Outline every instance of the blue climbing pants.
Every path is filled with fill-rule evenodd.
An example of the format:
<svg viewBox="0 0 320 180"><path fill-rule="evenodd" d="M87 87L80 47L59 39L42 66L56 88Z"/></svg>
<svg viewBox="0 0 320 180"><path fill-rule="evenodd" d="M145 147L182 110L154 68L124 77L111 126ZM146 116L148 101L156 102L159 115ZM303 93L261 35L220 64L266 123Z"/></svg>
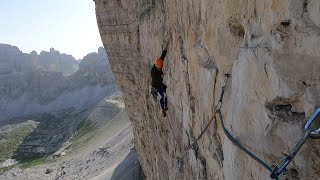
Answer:
<svg viewBox="0 0 320 180"><path fill-rule="evenodd" d="M164 110L167 106L167 102L166 91L166 87L163 83L161 86L157 88L157 94L160 98L160 102L161 108Z"/></svg>

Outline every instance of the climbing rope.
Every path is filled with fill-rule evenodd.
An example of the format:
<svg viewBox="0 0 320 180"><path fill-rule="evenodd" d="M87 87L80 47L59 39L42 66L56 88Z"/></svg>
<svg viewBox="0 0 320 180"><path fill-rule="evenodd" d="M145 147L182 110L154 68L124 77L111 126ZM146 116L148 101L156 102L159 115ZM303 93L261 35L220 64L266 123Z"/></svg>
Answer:
<svg viewBox="0 0 320 180"><path fill-rule="evenodd" d="M194 147L197 143L199 140L204 134L207 130L208 128L211 124L215 118L215 117L217 113L216 111L215 111L211 119L207 125L203 130L197 139L191 144L185 148L185 151L187 151Z"/></svg>
<svg viewBox="0 0 320 180"><path fill-rule="evenodd" d="M225 134L232 143L239 148L248 155L255 160L265 168L271 173L272 172L272 168L263 161L248 150L241 145L229 132L226 128L224 124L223 119L222 113L221 111L223 98L225 90L226 82L226 81L229 76L229 74L225 74L220 97L218 104L215 107L215 111L211 119L207 125L201 133L199 137L190 145L185 149L187 151L195 146L196 144L203 135L207 130L210 125L216 117L217 114L219 114L221 125ZM278 178L275 179L278 180Z"/></svg>
<svg viewBox="0 0 320 180"><path fill-rule="evenodd" d="M230 141L241 150L256 161L269 171L270 173L272 172L272 168L268 165L262 160L256 156L251 152L247 149L242 146L230 133L226 128L224 124L223 119L222 113L223 112L219 111L219 115L221 124L222 127L224 132ZM277 180L279 179L277 178L276 178Z"/></svg>
<svg viewBox="0 0 320 180"><path fill-rule="evenodd" d="M216 115L219 114L219 118L224 132L228 139L237 147L242 151L261 165L270 172L270 177L273 179L279 180L278 176L284 171L287 166L293 159L300 149L309 138L316 139L320 139L320 128L315 130L311 129L310 127L313 122L320 114L320 108L317 109L317 110L311 117L306 124L304 128L305 132L301 139L298 142L286 157L282 160L280 162L277 166L270 166L247 149L240 144L231 134L227 129L225 126L221 110L224 93L225 89L226 81L229 76L229 74L225 74L225 76L222 87L220 98L218 103L215 107L215 111L211 119L207 125L203 130L197 139L190 145L185 148L185 152L186 152L192 148L194 148L197 143L207 130L208 128L216 118Z"/></svg>
<svg viewBox="0 0 320 180"><path fill-rule="evenodd" d="M277 179L280 174L284 171L286 167L293 159L303 145L308 139L310 135L311 130L308 130L298 142L291 152L282 160L277 164L279 165L274 166L271 172L270 177L273 179Z"/></svg>
<svg viewBox="0 0 320 180"><path fill-rule="evenodd" d="M211 119L198 137L194 142L185 148L185 151L188 151L189 150L195 146L199 140L204 134L208 129L211 124L216 117L217 113L221 110L223 97L224 95L225 87L227 78L229 77L229 74L225 74L224 76L224 80L223 83L220 97L218 103L215 107L215 111Z"/></svg>
<svg viewBox="0 0 320 180"><path fill-rule="evenodd" d="M305 131L304 135L302 136L298 142L286 157L279 162L276 166L274 166L270 176L273 179L277 179L278 177L285 169L293 159L296 155L300 149L309 138L314 139L319 139L320 135L320 128L316 130L314 130L310 127L316 118L319 116L320 112L320 108L318 108L310 118L305 125L304 129Z"/></svg>

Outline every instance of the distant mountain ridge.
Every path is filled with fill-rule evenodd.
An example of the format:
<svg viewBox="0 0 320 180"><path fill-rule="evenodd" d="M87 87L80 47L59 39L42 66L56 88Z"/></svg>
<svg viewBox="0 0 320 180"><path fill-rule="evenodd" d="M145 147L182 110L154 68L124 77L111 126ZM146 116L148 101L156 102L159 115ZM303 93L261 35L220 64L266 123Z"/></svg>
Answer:
<svg viewBox="0 0 320 180"><path fill-rule="evenodd" d="M68 55L63 53L62 54L58 51L51 47L49 52L45 51L41 51L39 55L36 51L32 51L30 54L24 53L17 47L5 44L0 44L0 74L5 74L24 71L36 70L40 70L54 72L60 72L66 76L70 75L78 70L79 66L79 61L76 60L72 55Z"/></svg>
<svg viewBox="0 0 320 180"><path fill-rule="evenodd" d="M98 49L98 53L91 53L87 55L79 62L69 55L63 54L53 49L48 52L43 51L37 56L35 51L30 54L23 53L16 47L8 45L0 44L0 120L16 117L39 113L57 111L69 108L73 108L80 109L94 103L117 90L112 72L108 60L106 52L102 47ZM73 73L75 65L78 65L77 70Z"/></svg>

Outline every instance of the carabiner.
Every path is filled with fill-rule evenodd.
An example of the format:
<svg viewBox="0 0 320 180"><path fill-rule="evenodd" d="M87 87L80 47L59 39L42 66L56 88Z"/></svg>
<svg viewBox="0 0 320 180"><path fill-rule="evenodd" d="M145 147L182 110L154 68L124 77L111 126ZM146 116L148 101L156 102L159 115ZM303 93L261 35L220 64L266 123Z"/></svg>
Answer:
<svg viewBox="0 0 320 180"><path fill-rule="evenodd" d="M313 131L310 132L310 138L315 139L320 139L320 128L316 129L318 128L314 128L312 129L310 127L312 124L316 119L319 120L320 120L320 106L313 114L307 122L304 127L304 130L307 131L311 129Z"/></svg>
<svg viewBox="0 0 320 180"><path fill-rule="evenodd" d="M313 114L307 122L304 127L304 132L305 130L303 137L302 137L291 151L289 155L288 155L276 166L274 166L272 171L270 175L271 178L274 179L278 177L284 170L293 159L296 155L300 149L308 139L309 138L316 139L320 139L320 128L316 129L317 128L312 128L310 127L315 120L319 118L320 118L320 108L318 108Z"/></svg>
<svg viewBox="0 0 320 180"><path fill-rule="evenodd" d="M293 159L296 155L300 149L308 139L310 137L310 133L311 131L312 130L308 129L297 143L287 156L282 160L280 162L277 166L274 166L272 171L270 175L270 176L272 179L276 179L285 169Z"/></svg>
<svg viewBox="0 0 320 180"><path fill-rule="evenodd" d="M227 79L230 75L231 74L224 74L224 78L223 82L222 87L225 87Z"/></svg>

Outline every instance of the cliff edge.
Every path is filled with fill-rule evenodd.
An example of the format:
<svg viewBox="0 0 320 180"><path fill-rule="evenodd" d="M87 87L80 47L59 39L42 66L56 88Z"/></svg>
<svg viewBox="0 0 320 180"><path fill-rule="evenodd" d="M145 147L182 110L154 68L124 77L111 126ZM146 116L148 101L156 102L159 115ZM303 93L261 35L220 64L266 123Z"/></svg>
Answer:
<svg viewBox="0 0 320 180"><path fill-rule="evenodd" d="M275 165L290 151L303 134L303 126L320 102L320 23L320 1L316 0L223 0L147 0L95 0L97 21L102 39L116 80L123 93L127 110L134 129L135 143L140 162L147 179L270 179L268 171L233 145L225 135L220 124L214 121L194 148L185 152L184 148L192 143L200 134L209 121L215 111L214 106L218 103L225 72L231 75L227 80L222 109L222 113L226 127L239 142L270 165ZM320 140L309 140L302 148L281 177L292 179L319 179ZM164 82L167 86L169 109L167 118L162 118L158 102L154 102L149 92L150 86L150 70L155 59L159 56L168 38L171 38L165 63L166 78Z"/></svg>

